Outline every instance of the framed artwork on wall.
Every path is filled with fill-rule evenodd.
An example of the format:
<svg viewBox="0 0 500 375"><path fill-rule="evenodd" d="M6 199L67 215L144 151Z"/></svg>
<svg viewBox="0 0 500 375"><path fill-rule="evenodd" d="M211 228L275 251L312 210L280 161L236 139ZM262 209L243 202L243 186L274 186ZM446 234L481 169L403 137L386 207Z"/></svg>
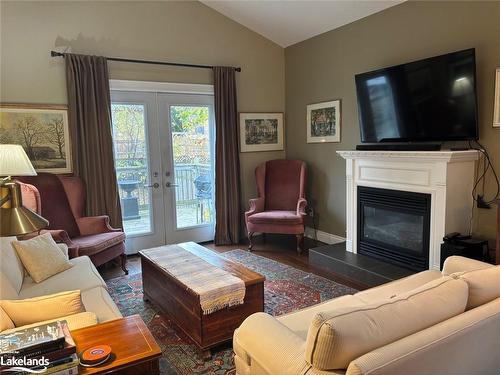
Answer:
<svg viewBox="0 0 500 375"><path fill-rule="evenodd" d="M500 128L500 68L496 68L495 82L494 111L493 126L499 128Z"/></svg>
<svg viewBox="0 0 500 375"><path fill-rule="evenodd" d="M341 101L339 100L338 100L307 105L307 143L315 143L340 142L341 120Z"/></svg>
<svg viewBox="0 0 500 375"><path fill-rule="evenodd" d="M240 113L240 152L247 152L270 151L283 150L284 148L284 136L283 113Z"/></svg>
<svg viewBox="0 0 500 375"><path fill-rule="evenodd" d="M24 148L34 167L37 171L63 174L72 172L71 149L69 134L67 107L58 105L12 104L0 104L0 143L20 144Z"/></svg>

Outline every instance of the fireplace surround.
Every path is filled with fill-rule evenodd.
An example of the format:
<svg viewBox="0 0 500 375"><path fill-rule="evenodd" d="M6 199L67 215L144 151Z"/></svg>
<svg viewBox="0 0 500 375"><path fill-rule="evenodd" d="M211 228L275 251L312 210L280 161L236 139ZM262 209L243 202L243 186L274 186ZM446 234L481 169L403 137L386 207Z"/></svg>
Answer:
<svg viewBox="0 0 500 375"><path fill-rule="evenodd" d="M420 230L425 238L420 245L429 250L426 258L406 260L405 267L413 269L440 269L440 248L444 234L452 232L468 233L471 219L473 203L471 194L475 173L475 164L478 158L478 151L468 150L466 151L337 151L346 161L346 250L355 253L363 253L375 257L371 248L365 245L380 245L376 238L358 238L364 234L371 236L378 235L373 228L365 228L365 233L360 227L360 204L357 198L368 188L380 189L400 192L404 197L406 193L422 194L427 200L428 216L422 216L422 225ZM413 250L418 242L414 239L414 243L406 246L384 246L387 256L392 256L391 262L401 265L400 254L414 256L418 251ZM390 200L377 206L379 210L394 211L394 204ZM399 229L394 226L390 229L390 221L386 226L387 235L391 236ZM400 213L400 217L411 223L411 218ZM386 238L390 245L394 245L394 239ZM378 217L384 217L384 211L378 211ZM373 221L374 216L368 219ZM373 223L367 222L373 227Z"/></svg>

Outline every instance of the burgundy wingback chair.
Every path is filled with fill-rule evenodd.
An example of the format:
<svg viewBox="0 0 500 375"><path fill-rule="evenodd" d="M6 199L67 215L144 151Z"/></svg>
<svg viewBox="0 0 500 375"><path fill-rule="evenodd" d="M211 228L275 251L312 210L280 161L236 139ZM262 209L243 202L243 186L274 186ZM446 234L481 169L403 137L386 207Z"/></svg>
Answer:
<svg viewBox="0 0 500 375"><path fill-rule="evenodd" d="M49 227L40 233L50 232L56 241L65 243L69 249L70 258L85 255L89 256L95 266L99 266L109 261L119 257L123 271L127 274L125 248L125 233L120 229L114 229L109 224L109 219L106 215L90 217L84 216L84 211L86 195L82 180L77 177L56 175L48 173L40 173L36 176L15 178L21 183L23 205L38 213L49 221Z"/></svg>
<svg viewBox="0 0 500 375"><path fill-rule="evenodd" d="M299 160L272 160L258 166L255 171L258 198L249 200L250 210L245 213L245 217L249 241L249 250L252 250L252 236L255 232L268 233L295 234L297 239L297 252L301 252L303 248L305 211L307 204L305 197L306 181L306 166L304 162Z"/></svg>

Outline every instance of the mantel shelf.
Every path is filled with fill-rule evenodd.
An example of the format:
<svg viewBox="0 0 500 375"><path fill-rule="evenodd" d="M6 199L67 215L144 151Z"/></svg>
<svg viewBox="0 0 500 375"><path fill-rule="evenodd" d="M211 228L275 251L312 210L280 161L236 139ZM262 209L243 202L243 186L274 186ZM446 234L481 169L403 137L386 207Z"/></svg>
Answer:
<svg viewBox="0 0 500 375"><path fill-rule="evenodd" d="M473 161L479 159L479 151L475 150L451 151L453 150L431 151L368 151L346 150L344 151L337 151L338 154L345 159L412 159L413 162L447 162L449 163L457 161Z"/></svg>

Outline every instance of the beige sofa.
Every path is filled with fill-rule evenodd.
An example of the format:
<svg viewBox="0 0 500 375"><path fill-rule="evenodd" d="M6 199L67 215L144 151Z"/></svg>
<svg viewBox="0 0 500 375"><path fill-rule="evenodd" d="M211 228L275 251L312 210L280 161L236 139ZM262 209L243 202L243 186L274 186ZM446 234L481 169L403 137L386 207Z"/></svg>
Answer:
<svg viewBox="0 0 500 375"><path fill-rule="evenodd" d="M71 329L80 328L96 322L102 322L119 318L122 316L120 312L108 293L105 283L88 257L84 256L74 258L69 260L74 266L39 283L35 283L26 273L18 256L11 243L16 237L5 237L0 239L0 300L16 300L32 298L66 291L81 290L81 296L86 312L62 318L67 320ZM65 252L67 253L67 246L60 244Z"/></svg>
<svg viewBox="0 0 500 375"><path fill-rule="evenodd" d="M320 375L334 374L433 375L447 374L452 375L487 375L500 374L500 357L498 350L500 343L500 268L484 263L460 257L449 257L446 262L442 272L430 270L349 296L345 296L286 315L275 318L267 314L257 313L247 318L235 332L233 342L237 375L290 375L297 374Z"/></svg>

